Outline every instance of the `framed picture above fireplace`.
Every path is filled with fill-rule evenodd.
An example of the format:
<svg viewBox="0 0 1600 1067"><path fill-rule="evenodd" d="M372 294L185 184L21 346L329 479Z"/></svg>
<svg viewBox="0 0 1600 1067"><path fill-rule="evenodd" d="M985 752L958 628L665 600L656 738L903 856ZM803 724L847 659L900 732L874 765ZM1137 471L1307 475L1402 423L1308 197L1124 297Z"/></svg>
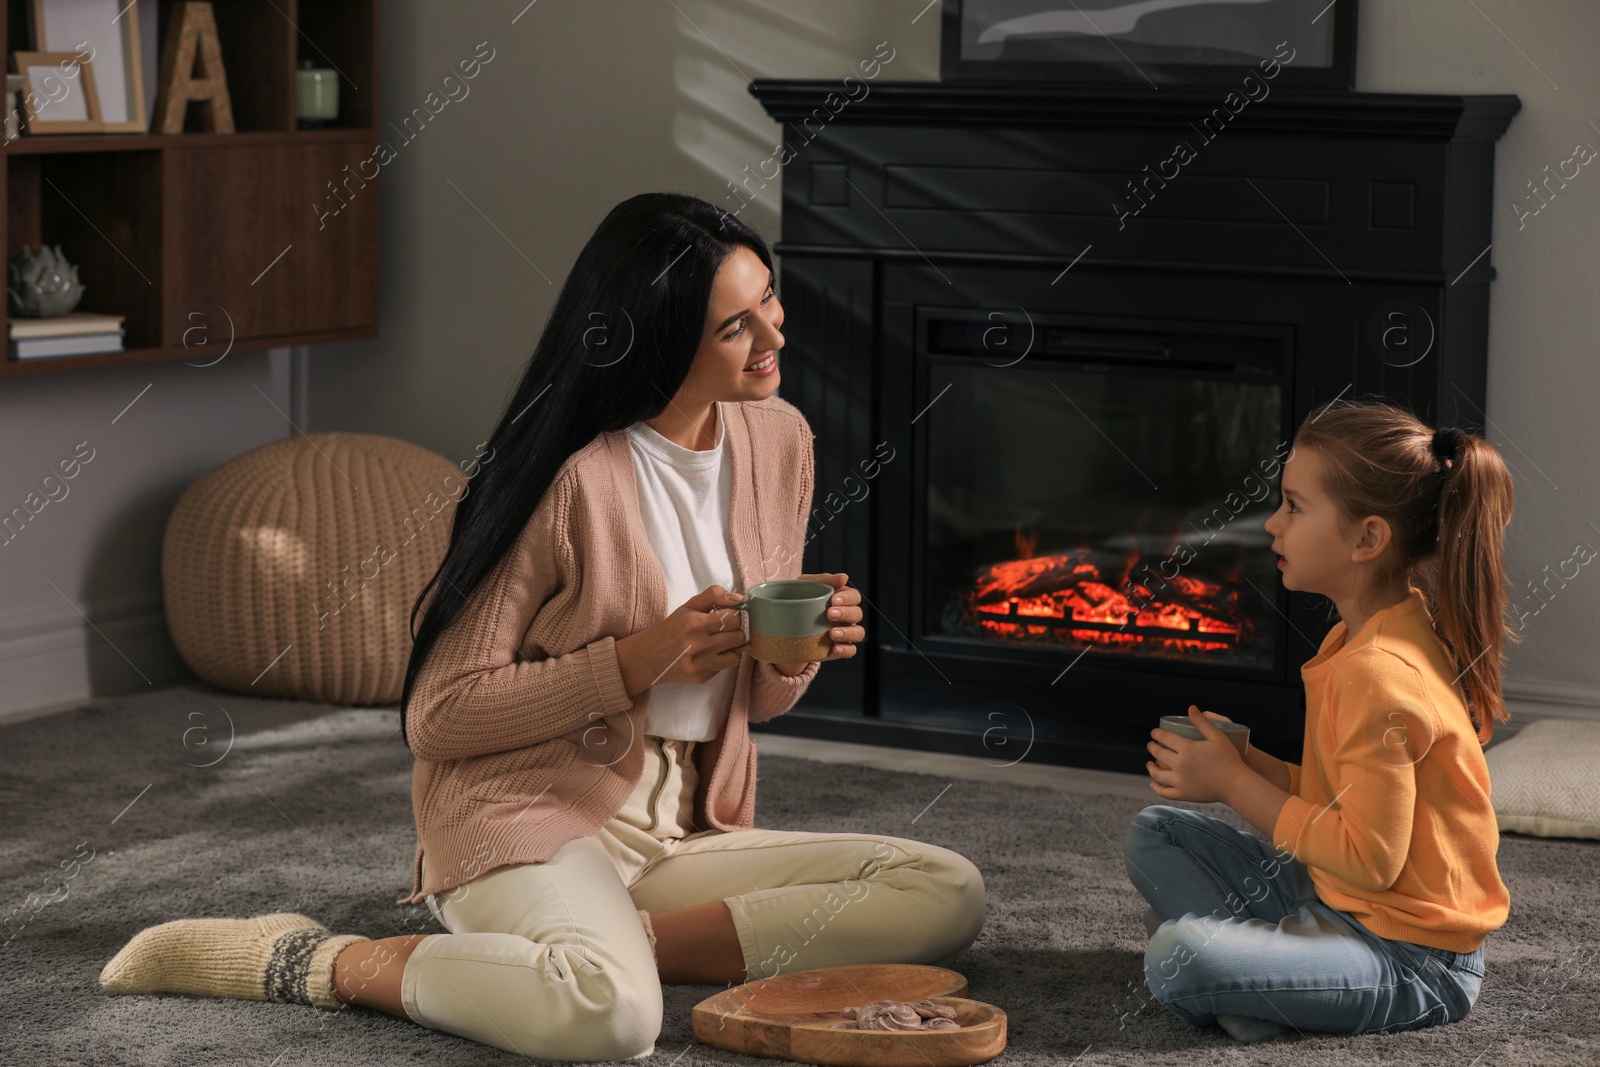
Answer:
<svg viewBox="0 0 1600 1067"><path fill-rule="evenodd" d="M1152 89L1165 85L1235 85L1251 74L1275 79L1279 85L1313 88L1351 89L1354 83L1357 0L942 0L941 77L948 81L1027 80L1142 85Z"/></svg>

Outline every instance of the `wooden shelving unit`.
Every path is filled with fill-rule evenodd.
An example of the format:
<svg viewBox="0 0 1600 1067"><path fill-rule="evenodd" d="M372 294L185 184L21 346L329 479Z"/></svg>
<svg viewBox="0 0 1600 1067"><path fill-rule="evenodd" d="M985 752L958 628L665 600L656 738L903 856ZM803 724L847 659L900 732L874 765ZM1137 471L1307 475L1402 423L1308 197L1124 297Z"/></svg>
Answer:
<svg viewBox="0 0 1600 1067"><path fill-rule="evenodd" d="M124 352L28 360L0 359L0 376L177 360L208 364L231 343L231 351L378 337L378 242L380 163L377 0L215 0L214 6L237 133L201 133L193 105L183 134L25 135L4 146L0 177L7 262L25 246L56 245L76 264L87 292L76 310L125 315ZM311 130L296 129L293 74L303 57L340 72L340 116L336 126ZM27 0L6 0L0 48L5 54L29 48ZM139 0L157 5L158 30L164 40L172 0ZM9 306L0 300L0 326L9 326Z"/></svg>

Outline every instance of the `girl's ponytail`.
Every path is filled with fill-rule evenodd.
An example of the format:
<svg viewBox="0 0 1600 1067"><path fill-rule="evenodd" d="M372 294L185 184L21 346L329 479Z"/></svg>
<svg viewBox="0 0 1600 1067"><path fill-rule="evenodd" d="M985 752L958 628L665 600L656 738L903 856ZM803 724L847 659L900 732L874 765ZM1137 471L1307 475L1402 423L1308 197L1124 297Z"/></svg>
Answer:
<svg viewBox="0 0 1600 1067"><path fill-rule="evenodd" d="M1456 657L1480 739L1487 741L1494 724L1509 718L1501 691L1502 649L1505 638L1517 639L1507 622L1508 601L1503 554L1503 532L1510 520L1514 499L1511 477L1498 451L1483 437L1442 429L1434 434L1444 471L1439 503L1439 521L1436 624Z"/></svg>
<svg viewBox="0 0 1600 1067"><path fill-rule="evenodd" d="M1503 556L1503 535L1513 508L1511 477L1497 449L1480 436L1452 428L1433 430L1404 409L1381 400L1335 402L1312 414L1296 435L1295 447L1313 447L1325 461L1325 487L1350 522L1375 514L1389 522L1396 551L1386 554L1377 580L1386 583L1404 576L1434 601L1434 624L1458 670L1467 709L1481 741L1488 742L1494 723L1509 718L1501 690L1504 642L1519 639L1507 623L1508 597Z"/></svg>

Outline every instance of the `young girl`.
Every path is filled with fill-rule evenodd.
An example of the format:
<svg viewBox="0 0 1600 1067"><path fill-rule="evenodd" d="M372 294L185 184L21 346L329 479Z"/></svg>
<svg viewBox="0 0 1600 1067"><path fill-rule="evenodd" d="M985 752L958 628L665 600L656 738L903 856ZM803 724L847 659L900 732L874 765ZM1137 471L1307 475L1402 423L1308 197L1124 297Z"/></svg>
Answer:
<svg viewBox="0 0 1600 1067"><path fill-rule="evenodd" d="M1243 760L1214 724L1191 705L1190 716L1207 739L1195 742L1156 728L1147 765L1153 791L1170 800L1226 803L1270 839L1243 833L1208 815L1172 806L1150 806L1135 818L1125 842L1129 877L1151 905L1145 974L1154 997L1193 1026L1217 1023L1239 1040L1258 1040L1292 1031L1377 1032L1426 1027L1466 1016L1483 979L1483 942L1507 917L1510 899L1496 867L1497 831L1483 746L1506 713L1500 686L1506 603L1501 541L1514 503L1510 478L1497 450L1480 437L1451 428L1434 430L1391 404L1367 402L1324 407L1301 427L1282 475L1282 506L1266 523L1286 588L1329 596L1341 619L1302 670L1307 710L1302 764L1289 764L1253 748Z"/></svg>
<svg viewBox="0 0 1600 1067"><path fill-rule="evenodd" d="M880 834L754 830L757 761L748 726L789 710L823 662L769 663L751 659L736 590L799 573L813 491L813 436L802 413L778 396L782 314L767 246L752 228L694 196L644 193L613 208L578 255L522 378L490 439L494 456L458 509L445 559L416 604L422 613L402 694L400 729L415 758L412 792L418 840L408 904L427 903L446 932L377 938L334 932L295 912L240 919L175 920L140 932L105 966L101 984L117 993L173 992L370 1008L540 1060L615 1060L648 1055L662 1025L662 982L731 983L842 963L943 963L973 942L984 918L983 878L968 860L944 848ZM864 637L860 594L841 572L801 575L830 585L831 660L851 657Z"/></svg>

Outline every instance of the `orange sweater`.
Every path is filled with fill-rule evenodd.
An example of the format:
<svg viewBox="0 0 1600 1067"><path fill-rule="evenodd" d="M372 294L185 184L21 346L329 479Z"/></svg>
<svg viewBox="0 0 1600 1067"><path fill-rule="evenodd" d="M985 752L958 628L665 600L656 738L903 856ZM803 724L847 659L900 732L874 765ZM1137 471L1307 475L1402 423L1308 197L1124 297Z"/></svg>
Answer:
<svg viewBox="0 0 1600 1067"><path fill-rule="evenodd" d="M1277 847L1307 864L1322 902L1349 914L1378 936L1459 952L1474 951L1508 916L1509 896L1495 865L1499 837L1482 743L1471 724L1444 645L1434 631L1423 594L1414 588L1409 599L1374 614L1351 642L1341 621L1301 670L1308 700L1303 765L1289 764L1291 796L1277 818L1272 838Z"/></svg>

